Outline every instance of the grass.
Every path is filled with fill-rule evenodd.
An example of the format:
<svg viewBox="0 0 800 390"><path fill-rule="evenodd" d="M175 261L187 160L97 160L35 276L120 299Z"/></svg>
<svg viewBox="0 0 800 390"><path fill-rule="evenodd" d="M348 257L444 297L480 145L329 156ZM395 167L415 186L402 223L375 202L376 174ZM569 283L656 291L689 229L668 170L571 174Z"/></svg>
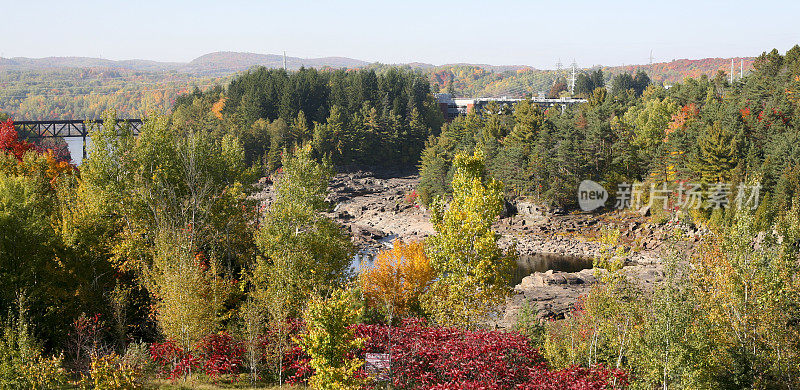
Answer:
<svg viewBox="0 0 800 390"><path fill-rule="evenodd" d="M181 380L171 381L167 379L158 379L147 381L145 388L151 389L186 390L190 389L207 390L236 389L241 390L302 390L307 388L303 386L283 385L283 387L270 383L257 383L253 385L246 378L242 377L237 381L233 383L226 382L225 380L221 380L216 383L211 383L203 378L201 379L189 377L186 381Z"/></svg>

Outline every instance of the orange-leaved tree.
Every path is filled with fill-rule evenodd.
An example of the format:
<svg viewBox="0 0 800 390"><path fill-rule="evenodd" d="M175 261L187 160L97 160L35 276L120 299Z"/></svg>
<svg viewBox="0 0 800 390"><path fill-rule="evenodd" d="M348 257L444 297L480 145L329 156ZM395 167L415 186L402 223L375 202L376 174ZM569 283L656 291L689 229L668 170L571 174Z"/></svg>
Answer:
<svg viewBox="0 0 800 390"><path fill-rule="evenodd" d="M407 316L419 305L419 298L425 292L435 276L435 272L431 266L424 250L424 243L420 241L406 243L397 239L392 248L379 253L373 266L361 273L360 280L363 291L369 305L381 310L387 309L392 311L388 315Z"/></svg>
<svg viewBox="0 0 800 390"><path fill-rule="evenodd" d="M45 177L47 177L51 184L55 184L56 180L63 175L73 173L75 167L69 163L69 159L59 155L51 149L42 148L30 142L20 139L18 132L16 131L12 120L9 119L4 122L0 122L0 153L4 153L12 157L16 160L17 166L12 170L20 174L25 173L30 174L35 171L42 170ZM23 162L25 155L29 152L34 153L36 157ZM14 160L8 160L7 164L14 165ZM40 162L38 157L43 157Z"/></svg>
<svg viewBox="0 0 800 390"><path fill-rule="evenodd" d="M4 122L0 122L0 150L13 155L16 159L21 161L25 153L31 150L35 150L35 146L28 142L19 140L17 131L14 129L13 120L9 119Z"/></svg>

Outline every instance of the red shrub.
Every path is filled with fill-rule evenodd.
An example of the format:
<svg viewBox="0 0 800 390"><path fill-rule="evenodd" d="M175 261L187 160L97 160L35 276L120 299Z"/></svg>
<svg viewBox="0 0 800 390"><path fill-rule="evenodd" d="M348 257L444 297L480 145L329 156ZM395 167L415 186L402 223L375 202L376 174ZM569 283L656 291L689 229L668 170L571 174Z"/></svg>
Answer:
<svg viewBox="0 0 800 390"><path fill-rule="evenodd" d="M406 194L405 197L405 202L409 204L416 204L416 203L418 199L418 194L415 190L410 191L412 192Z"/></svg>
<svg viewBox="0 0 800 390"><path fill-rule="evenodd" d="M440 388L476 388L480 383L491 384L490 388L505 389L524 382L528 375L530 368L543 366L543 360L527 338L517 333L506 333L495 331L464 331L450 328L428 327L416 321L404 323L401 327L392 329L391 366L393 380L395 388L431 388L435 386L446 386ZM370 340L367 347L375 352L385 351L388 329L383 326L362 326L357 327L360 336L379 336Z"/></svg>
<svg viewBox="0 0 800 390"><path fill-rule="evenodd" d="M283 358L283 375L286 382L291 384L306 383L314 373L314 370L309 366L310 356L298 345L290 340L289 350L285 354Z"/></svg>
<svg viewBox="0 0 800 390"><path fill-rule="evenodd" d="M197 370L200 366L200 361L188 351L178 346L172 340L168 340L162 343L153 343L150 347L150 353L153 360L159 367L159 375L167 377L173 380L190 374L193 370Z"/></svg>
<svg viewBox="0 0 800 390"><path fill-rule="evenodd" d="M550 370L542 357L526 337L519 334L496 331L465 331L457 329L426 326L421 319L409 319L399 327L389 327L382 325L355 325L356 335L369 339L363 350L356 352L362 357L367 353L387 353L391 341L391 370L393 386L397 389L436 389L440 390L471 389L500 390L512 389L529 390L548 390L553 389L586 390L623 388L628 385L628 377L623 371L607 369L601 366L590 368L575 367L562 370ZM301 367L308 362L306 358L293 360L295 372L305 373L305 379L312 374L311 369Z"/></svg>
<svg viewBox="0 0 800 390"><path fill-rule="evenodd" d="M13 122L9 119L5 122L0 122L0 151L4 151L13 155L16 159L21 161L26 152L32 150L36 150L35 145L31 143L19 140L17 131L14 128Z"/></svg>
<svg viewBox="0 0 800 390"><path fill-rule="evenodd" d="M208 335L201 340L195 348L199 357L202 362L202 367L205 373L211 378L215 378L221 375L234 375L238 374L243 360L244 348L241 342L235 341L229 333L225 332Z"/></svg>
<svg viewBox="0 0 800 390"><path fill-rule="evenodd" d="M591 368L579 367L573 367L557 371L537 370L532 370L528 380L524 383L517 385L516 389L523 390L600 390L607 389L624 388L628 386L629 382L627 374L620 370L608 369L600 365Z"/></svg>
<svg viewBox="0 0 800 390"><path fill-rule="evenodd" d="M432 390L499 390L503 388L495 384L484 382L486 381L465 381L467 382L450 383L435 385L429 388Z"/></svg>

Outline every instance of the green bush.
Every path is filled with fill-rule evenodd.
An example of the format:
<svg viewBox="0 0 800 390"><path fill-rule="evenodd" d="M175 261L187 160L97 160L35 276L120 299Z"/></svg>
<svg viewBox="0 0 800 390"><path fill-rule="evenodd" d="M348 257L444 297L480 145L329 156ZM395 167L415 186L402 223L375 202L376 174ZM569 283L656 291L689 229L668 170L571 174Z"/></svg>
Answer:
<svg viewBox="0 0 800 390"><path fill-rule="evenodd" d="M21 372L24 379L25 388L30 389L38 389L47 390L63 388L67 385L67 373L62 364L62 356L47 358L38 356L21 367Z"/></svg>
<svg viewBox="0 0 800 390"><path fill-rule="evenodd" d="M67 375L61 364L61 357L45 358L34 348L29 346L25 337L19 337L21 333L8 326L3 332L3 336L0 340L0 389L55 389L64 388L67 383Z"/></svg>
<svg viewBox="0 0 800 390"><path fill-rule="evenodd" d="M109 390L126 390L142 388L141 381L141 369L131 364L122 357L112 353L108 355L95 357L92 358L89 375L84 377L80 384L80 389Z"/></svg>
<svg viewBox="0 0 800 390"><path fill-rule="evenodd" d="M365 340L355 337L354 330L349 327L354 324L360 313L354 306L354 300L344 290L336 290L330 298L324 299L317 297L312 298L304 316L307 326L307 333L300 338L296 340L311 358L309 364L315 372L310 381L310 387L323 390L332 389L342 390L347 389L359 389L363 383L363 379L357 378L356 374L364 362L357 358L347 358L349 352L363 347Z"/></svg>

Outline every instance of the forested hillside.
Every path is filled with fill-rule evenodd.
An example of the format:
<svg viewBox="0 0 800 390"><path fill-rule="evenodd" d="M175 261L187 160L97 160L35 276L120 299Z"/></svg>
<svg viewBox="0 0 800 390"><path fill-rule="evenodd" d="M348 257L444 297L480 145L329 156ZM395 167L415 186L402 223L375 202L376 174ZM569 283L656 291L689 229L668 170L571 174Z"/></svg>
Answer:
<svg viewBox="0 0 800 390"><path fill-rule="evenodd" d="M498 97L503 96L516 97L537 94L550 91L553 85L559 82L567 83L571 76L571 68L566 67L560 71L552 70L541 70L524 66L497 67L465 64L457 65L429 66L415 66L428 75L434 88L443 92L452 91L458 96L489 96ZM682 82L687 78L714 77L719 70L730 74L730 58L709 58L698 60L675 60L668 62L646 65L610 66L596 66L589 68L578 68L578 74L587 74L599 69L603 71L608 82L615 74L628 73L633 74L640 70L645 71L656 84L671 85ZM753 57L733 58L735 65L735 76L739 78L740 60L743 60L743 70L747 73L752 70Z"/></svg>
<svg viewBox="0 0 800 390"><path fill-rule="evenodd" d="M431 93L429 84L421 75L408 71L390 69L380 74L370 70L348 71L319 71L311 68L289 73L282 70L258 68L234 78L226 89L217 88L180 97L176 103L175 116L182 117L184 112L213 112L207 119L222 132L233 131L244 143L248 163L258 163L271 170L278 167L285 149L310 142L319 156L329 156L336 165L374 165L412 168L417 164L421 150L430 135L437 134L443 120L442 115Z"/></svg>
<svg viewBox="0 0 800 390"><path fill-rule="evenodd" d="M216 52L199 57L187 63L169 63L140 60L118 61L77 57L56 57L39 59L19 58L0 58L0 109L19 120L97 118L103 110L113 109L122 117L137 117L149 112L167 112L173 106L176 96L192 91L196 87L204 90L215 85L224 85L236 74L257 66L272 68L283 68L283 56L228 52ZM399 66L426 77L435 92L451 91L457 96L505 96L516 97L550 92L555 84L566 83L571 75L571 71L540 70L525 66L501 66L465 64L436 66L419 63L404 65L369 64L364 61L341 57L312 58L307 59L288 56L287 63L288 70L296 70L304 66L332 72L336 69L371 69L381 74ZM699 60L679 60L649 65L633 65L622 67L596 67L578 70L580 74L587 74L599 68L603 71L607 82L615 75L623 72L632 74L639 70L646 71L654 83L672 85L688 77L699 78L702 74L712 77L720 70L730 73L730 59L715 58ZM752 58L744 58L745 74L752 69ZM735 58L735 69L738 78L739 58Z"/></svg>
<svg viewBox="0 0 800 390"><path fill-rule="evenodd" d="M731 84L723 75L687 80L668 89L658 85L637 83L637 79L647 82L646 75L633 78L624 73L613 77L609 88L598 87L589 96L589 103L563 112L555 107L544 111L526 102L519 103L513 111L490 107L480 115L467 115L445 125L440 136L423 151L420 195L427 201L448 191L452 158L455 154L477 148L484 152L490 172L505 183L512 194L534 197L538 202L563 207L574 207L577 200L575 194L579 182L585 179L595 180L614 190L619 183L643 182L646 189L650 184L690 182L712 184L720 182L729 183L734 192L739 183L759 182L772 196L760 204L759 215L768 221L791 207L797 194L800 153L797 148L800 93L800 47L796 46L782 57L776 50L754 59L752 74Z"/></svg>
<svg viewBox="0 0 800 390"><path fill-rule="evenodd" d="M99 118L104 111L113 110L122 118L138 118L150 114L165 113L169 111L179 95L191 92L195 87L205 89L227 81L230 77L212 78L204 78L176 72L152 72L105 68L57 68L36 70L0 70L0 110L19 120L90 119Z"/></svg>

